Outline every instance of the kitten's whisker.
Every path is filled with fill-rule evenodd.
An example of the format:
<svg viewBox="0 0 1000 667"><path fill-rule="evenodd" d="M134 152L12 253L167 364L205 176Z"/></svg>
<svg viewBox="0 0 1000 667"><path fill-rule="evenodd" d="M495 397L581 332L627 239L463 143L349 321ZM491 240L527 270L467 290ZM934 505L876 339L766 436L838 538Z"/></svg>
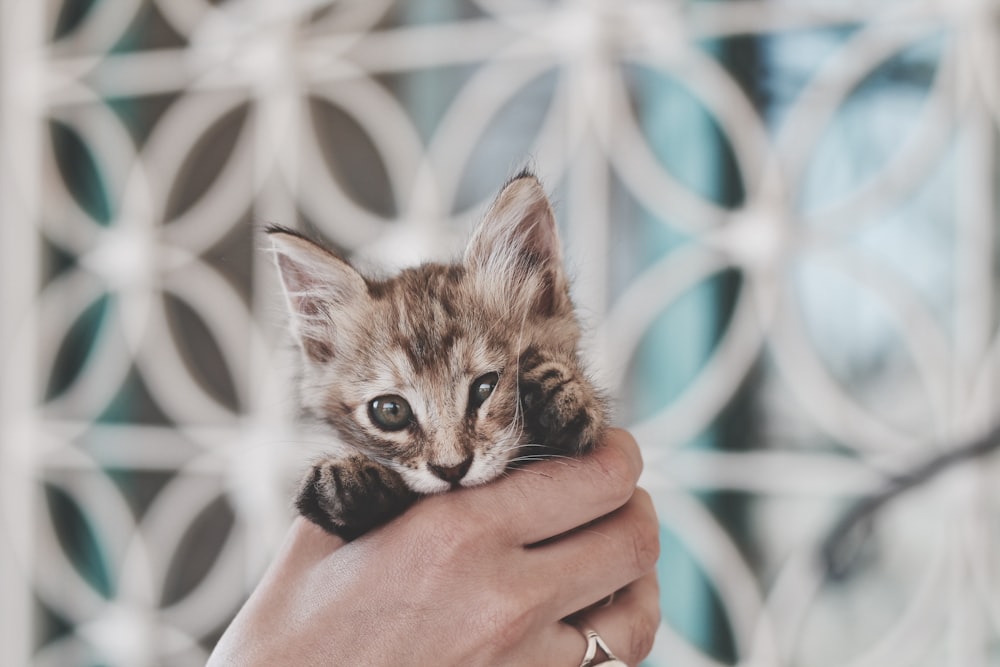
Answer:
<svg viewBox="0 0 1000 667"><path fill-rule="evenodd" d="M544 472L545 471L534 470L530 468L517 468L519 473L523 472L538 475L548 479L552 479L552 475Z"/></svg>
<svg viewBox="0 0 1000 667"><path fill-rule="evenodd" d="M513 459L509 462L512 463L529 462L536 461L546 461L550 459L531 457L527 457L525 458L519 458ZM569 465L566 461L562 461L554 459L551 460L556 463L563 465Z"/></svg>
<svg viewBox="0 0 1000 667"><path fill-rule="evenodd" d="M522 443L514 442L509 445L501 447L498 445L497 450L501 453L506 453L512 451L530 448L537 448L546 450L551 448L547 445L536 443ZM554 451L552 456L558 456Z"/></svg>
<svg viewBox="0 0 1000 667"><path fill-rule="evenodd" d="M523 427L524 417L520 397L520 375L521 353L522 343L528 315L528 309L526 306L523 311L516 345L517 355L515 362L515 405L514 424L519 424L523 433Z"/></svg>
<svg viewBox="0 0 1000 667"><path fill-rule="evenodd" d="M501 456L512 453L517 454L521 453L521 448L517 446L514 446L496 450L496 454ZM530 455L538 455L536 454L527 454Z"/></svg>
<svg viewBox="0 0 1000 667"><path fill-rule="evenodd" d="M390 470L395 470L396 462L391 459L383 456L380 456L372 452L366 452L365 455L370 459L382 465Z"/></svg>
<svg viewBox="0 0 1000 667"><path fill-rule="evenodd" d="M571 456L558 454L526 454L511 460L568 460L572 461L577 460L576 458Z"/></svg>

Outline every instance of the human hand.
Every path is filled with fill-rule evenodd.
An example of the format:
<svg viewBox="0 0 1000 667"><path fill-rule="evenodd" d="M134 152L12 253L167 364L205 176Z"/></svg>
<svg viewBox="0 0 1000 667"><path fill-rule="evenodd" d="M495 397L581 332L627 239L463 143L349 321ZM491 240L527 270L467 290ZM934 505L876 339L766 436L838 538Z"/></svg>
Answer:
<svg viewBox="0 0 1000 667"><path fill-rule="evenodd" d="M283 551L216 647L208 665L425 665L578 667L587 644L581 632L561 620L576 612L574 623L595 629L620 659L634 666L649 652L659 620L658 589L654 571L658 550L658 525L649 495L635 486L642 466L636 442L625 431L611 430L597 450L580 460L549 460L511 473L489 485L424 498L396 520L346 545L303 519L295 521ZM617 590L610 605L590 607Z"/></svg>

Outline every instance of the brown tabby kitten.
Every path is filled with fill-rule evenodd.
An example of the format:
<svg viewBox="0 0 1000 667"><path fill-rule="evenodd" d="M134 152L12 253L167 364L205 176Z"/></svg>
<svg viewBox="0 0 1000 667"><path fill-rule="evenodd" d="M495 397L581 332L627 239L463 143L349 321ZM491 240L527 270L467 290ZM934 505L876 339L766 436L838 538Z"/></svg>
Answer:
<svg viewBox="0 0 1000 667"><path fill-rule="evenodd" d="M553 213L538 180L526 171L508 182L474 233L462 260L453 264L430 263L405 270L387 281L365 278L344 260L292 230L269 228L290 314L291 329L302 353L301 398L305 415L334 429L347 451L318 461L304 480L295 504L303 515L330 532L349 540L401 513L418 495L483 484L499 476L509 465L553 455L580 455L594 446L604 425L605 403L584 374L577 352L580 331L569 295Z"/></svg>

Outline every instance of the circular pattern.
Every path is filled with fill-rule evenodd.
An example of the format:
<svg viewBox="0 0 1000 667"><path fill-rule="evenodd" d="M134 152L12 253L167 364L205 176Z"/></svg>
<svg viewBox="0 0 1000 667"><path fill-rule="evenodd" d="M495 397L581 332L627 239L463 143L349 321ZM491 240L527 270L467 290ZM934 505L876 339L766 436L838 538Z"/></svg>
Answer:
<svg viewBox="0 0 1000 667"><path fill-rule="evenodd" d="M664 623L650 664L892 665L989 662L985 648L1000 635L1000 590L994 570L996 501L988 462L958 467L893 501L859 539L847 578L835 581L814 565L818 546L847 503L1000 419L994 400L1000 345L997 329L995 158L1000 86L989 67L1000 44L991 0L787 5L774 12L753 3L680 3L669 0L476 2L441 4L307 0L285 3L99 0L87 3L0 3L0 144L0 528L1 601L0 664L203 664L215 636L236 610L283 533L295 470L321 442L297 432L275 280L258 229L268 222L302 227L367 260L410 261L416 238L431 253L457 247L498 186L527 156L554 195L597 375L623 400L619 411L645 448L645 477L664 526ZM29 626L31 617L72 631L42 635ZM473 405L489 396L485 375L469 388Z"/></svg>

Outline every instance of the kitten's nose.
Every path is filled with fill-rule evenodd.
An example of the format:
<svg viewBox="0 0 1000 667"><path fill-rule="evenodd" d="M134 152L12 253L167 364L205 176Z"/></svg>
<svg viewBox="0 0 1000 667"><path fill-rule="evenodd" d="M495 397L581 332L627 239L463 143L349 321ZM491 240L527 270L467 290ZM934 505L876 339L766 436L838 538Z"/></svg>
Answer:
<svg viewBox="0 0 1000 667"><path fill-rule="evenodd" d="M441 466L428 462L428 467L434 475L447 482L453 485L457 485L466 474L470 468L474 457L471 455L458 464L453 466Z"/></svg>

